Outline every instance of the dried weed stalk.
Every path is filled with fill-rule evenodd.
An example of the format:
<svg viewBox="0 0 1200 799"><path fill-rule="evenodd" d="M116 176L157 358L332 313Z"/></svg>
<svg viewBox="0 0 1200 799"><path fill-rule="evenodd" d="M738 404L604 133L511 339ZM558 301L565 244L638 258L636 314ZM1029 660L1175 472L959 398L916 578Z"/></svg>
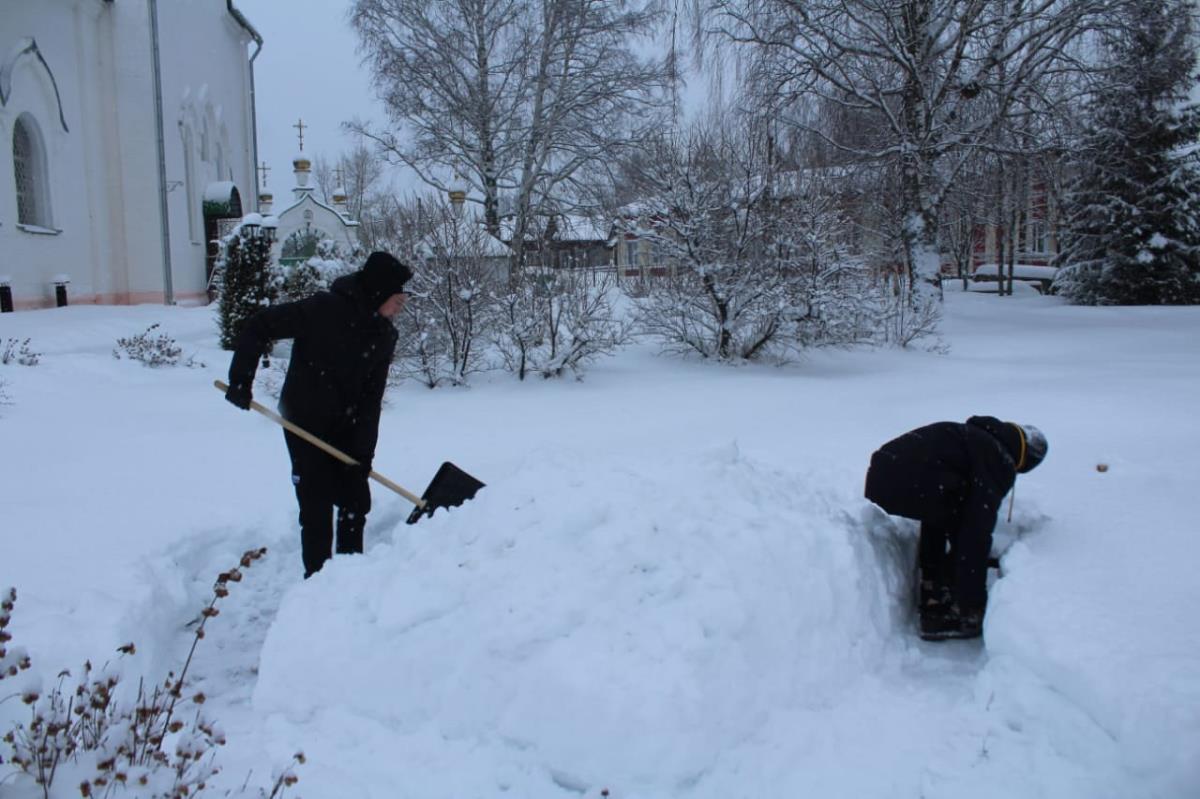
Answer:
<svg viewBox="0 0 1200 799"><path fill-rule="evenodd" d="M201 794L220 770L215 762L217 748L227 743L220 726L203 711L207 697L201 692L187 692L187 674L208 620L218 615L217 602L229 595L229 584L242 581L242 571L267 554L265 548L244 552L237 567L218 575L211 599L202 610L187 658L177 675L171 671L161 683L149 689L141 678L133 701L123 698L121 662L137 653L133 642L118 648L118 662L96 670L90 661L84 663L80 678L72 684L70 671L60 671L54 688L44 695L35 680L26 675L25 684L0 702L17 698L30 709L28 721L18 721L1 739L8 753L0 762L14 767L20 778L41 788L43 799L66 796L63 786L75 785L80 795L88 799L131 795L161 799L186 799ZM30 669L30 657L21 649L8 646L12 636L7 630L16 597L16 589L9 589L0 601L0 680L17 678ZM275 783L268 797L278 797L297 780L291 766L305 761L299 752Z"/></svg>

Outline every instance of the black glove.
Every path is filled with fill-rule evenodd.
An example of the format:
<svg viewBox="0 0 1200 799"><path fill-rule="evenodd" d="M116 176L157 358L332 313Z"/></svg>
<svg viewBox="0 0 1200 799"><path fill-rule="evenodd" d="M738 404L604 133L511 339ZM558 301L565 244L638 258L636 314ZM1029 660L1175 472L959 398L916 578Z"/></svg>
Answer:
<svg viewBox="0 0 1200 799"><path fill-rule="evenodd" d="M366 481L369 477L369 475L372 470L370 463L359 463L351 464L343 464L343 469L345 480L355 480Z"/></svg>
<svg viewBox="0 0 1200 799"><path fill-rule="evenodd" d="M226 400L237 407L244 410L250 410L252 398L251 384L248 382L236 382L230 384L225 395Z"/></svg>

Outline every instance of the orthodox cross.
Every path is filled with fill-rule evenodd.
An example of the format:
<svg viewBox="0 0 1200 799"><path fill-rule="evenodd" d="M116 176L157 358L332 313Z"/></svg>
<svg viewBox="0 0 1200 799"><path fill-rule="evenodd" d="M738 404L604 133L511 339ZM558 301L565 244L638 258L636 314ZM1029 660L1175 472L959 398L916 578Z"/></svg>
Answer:
<svg viewBox="0 0 1200 799"><path fill-rule="evenodd" d="M297 123L291 126L299 130L299 141L300 151L303 152L303 132L304 128L309 126L304 125L301 117Z"/></svg>
<svg viewBox="0 0 1200 799"><path fill-rule="evenodd" d="M261 176L262 186L265 188L267 185L267 173L271 170L264 160L258 168L258 170Z"/></svg>
<svg viewBox="0 0 1200 799"><path fill-rule="evenodd" d="M343 166L339 164L339 166L335 169L335 173L337 177L338 187L345 188L344 173Z"/></svg>

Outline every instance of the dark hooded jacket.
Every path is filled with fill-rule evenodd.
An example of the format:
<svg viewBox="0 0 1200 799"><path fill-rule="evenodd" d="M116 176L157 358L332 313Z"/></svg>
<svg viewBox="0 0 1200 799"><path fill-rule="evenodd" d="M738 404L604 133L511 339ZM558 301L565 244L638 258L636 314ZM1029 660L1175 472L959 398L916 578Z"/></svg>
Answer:
<svg viewBox="0 0 1200 799"><path fill-rule="evenodd" d="M960 533L991 535L1002 499L1014 485L1021 448L1021 435L1015 425L989 416L972 416L966 423L938 422L911 431L885 444L873 454L866 479L865 496L891 514L921 520L941 521L958 518Z"/></svg>
<svg viewBox="0 0 1200 799"><path fill-rule="evenodd" d="M389 367L398 338L393 324L377 313L379 298L363 285L362 271L336 279L330 290L299 301L270 307L250 317L237 340L229 374L230 385L252 383L259 358L273 340L293 339L291 358L279 404L281 415L364 464L371 464L377 440L381 405Z"/></svg>

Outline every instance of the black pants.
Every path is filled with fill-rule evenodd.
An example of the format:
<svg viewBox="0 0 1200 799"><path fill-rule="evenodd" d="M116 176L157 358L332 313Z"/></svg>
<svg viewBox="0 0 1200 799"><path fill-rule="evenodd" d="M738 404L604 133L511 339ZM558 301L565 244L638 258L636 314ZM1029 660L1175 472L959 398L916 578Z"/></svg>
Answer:
<svg viewBox="0 0 1200 799"><path fill-rule="evenodd" d="M918 560L922 578L949 589L954 600L963 611L983 611L987 601L987 565L992 543L992 531L964 530L959 512L951 512L945 515L921 520Z"/></svg>
<svg viewBox="0 0 1200 799"><path fill-rule="evenodd" d="M299 507L303 562L306 578L316 572L332 557L334 542L334 509L336 505L336 549L338 553L362 553L366 517L371 507L369 486L365 476L352 476L339 461L289 432L285 432L285 438L292 464L292 479Z"/></svg>

